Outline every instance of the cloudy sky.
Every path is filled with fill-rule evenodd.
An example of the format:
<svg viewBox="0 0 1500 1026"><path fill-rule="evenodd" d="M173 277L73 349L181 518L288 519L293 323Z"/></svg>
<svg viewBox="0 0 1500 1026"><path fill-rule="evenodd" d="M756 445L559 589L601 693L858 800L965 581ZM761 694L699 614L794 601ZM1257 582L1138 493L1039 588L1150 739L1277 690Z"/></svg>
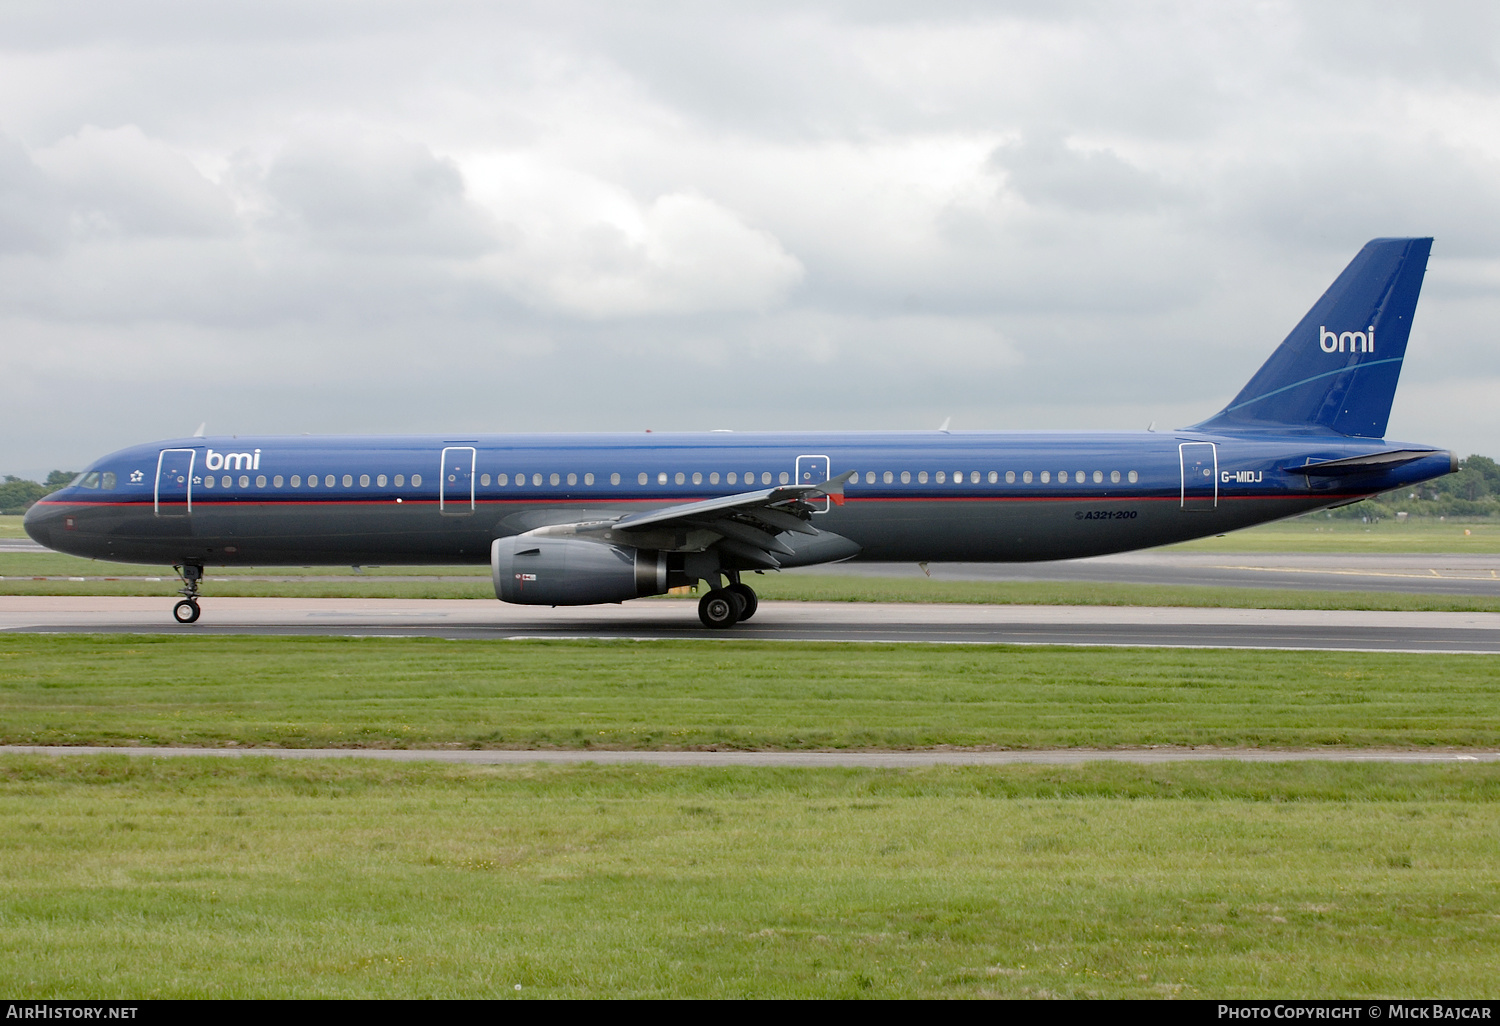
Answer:
<svg viewBox="0 0 1500 1026"><path fill-rule="evenodd" d="M1194 423L1231 398L1364 242L1381 234L1437 236L1389 435L1500 457L1500 17L1491 3L815 2L504 3L374 0L15 2L0 7L0 472L35 477L137 441L188 434L206 420L210 433L857 428L1138 428Z"/></svg>

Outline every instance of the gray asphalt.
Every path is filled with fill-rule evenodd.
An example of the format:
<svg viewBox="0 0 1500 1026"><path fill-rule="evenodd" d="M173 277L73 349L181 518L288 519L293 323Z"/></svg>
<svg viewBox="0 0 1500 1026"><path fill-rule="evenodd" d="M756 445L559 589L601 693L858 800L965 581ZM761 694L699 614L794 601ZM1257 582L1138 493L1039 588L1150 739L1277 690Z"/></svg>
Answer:
<svg viewBox="0 0 1500 1026"><path fill-rule="evenodd" d="M755 618L726 632L703 629L691 601L648 599L620 605L554 608L514 606L479 600L228 598L204 600L203 620L189 627L170 619L171 598L56 596L0 596L0 632L57 633L133 633L186 635L310 635L509 639L787 640L809 642L897 642L1073 645L1471 653L1500 653L1500 613L1286 610L1175 607L1037 606L789 602L763 602Z"/></svg>
<svg viewBox="0 0 1500 1026"><path fill-rule="evenodd" d="M679 767L905 768L938 765L989 766L1022 764L1075 765L1096 762L1159 764L1174 762L1236 761L1269 763L1305 762L1487 763L1500 761L1500 752L1487 750L1414 750L1396 749L1298 750L1229 749L1165 747L1121 750L1076 749L1024 751L953 750L848 752L640 751L433 750L108 747L0 746L0 754L62 756L118 754L147 757L211 756L216 757L271 757L285 759L353 758L400 762L431 762L496 765L538 764L638 764Z"/></svg>

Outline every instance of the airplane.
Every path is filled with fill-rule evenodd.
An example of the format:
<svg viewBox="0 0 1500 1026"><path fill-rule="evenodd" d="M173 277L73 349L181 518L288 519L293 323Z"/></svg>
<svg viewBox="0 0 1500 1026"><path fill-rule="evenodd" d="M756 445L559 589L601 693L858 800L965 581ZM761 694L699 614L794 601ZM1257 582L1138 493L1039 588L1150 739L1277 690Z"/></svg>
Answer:
<svg viewBox="0 0 1500 1026"><path fill-rule="evenodd" d="M721 630L754 616L759 602L746 574L840 561L1038 561L1093 556L1180 542L1344 504L1455 472L1458 462L1450 451L1383 439L1432 242L1430 238L1381 238L1368 242L1227 407L1198 424L1171 432L896 432L187 437L134 446L108 455L30 509L23 522L32 539L60 552L104 560L173 565L183 584L173 615L182 624L197 622L203 568L212 565L372 565L489 563L498 600L554 606L620 602L705 582L697 611L704 626Z"/></svg>

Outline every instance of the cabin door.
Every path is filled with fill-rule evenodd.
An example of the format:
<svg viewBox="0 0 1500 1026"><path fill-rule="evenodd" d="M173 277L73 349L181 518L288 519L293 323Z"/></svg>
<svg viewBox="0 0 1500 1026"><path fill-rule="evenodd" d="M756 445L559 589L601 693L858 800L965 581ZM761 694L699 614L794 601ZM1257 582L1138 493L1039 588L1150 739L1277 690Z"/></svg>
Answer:
<svg viewBox="0 0 1500 1026"><path fill-rule="evenodd" d="M192 508L192 490L196 456L196 451L192 449L167 449L160 452L154 492L154 512L159 517L181 517L190 515Z"/></svg>
<svg viewBox="0 0 1500 1026"><path fill-rule="evenodd" d="M827 481L830 475L830 461L827 455L805 455L797 457L795 483L803 485L812 484L820 484ZM814 507L814 512L825 513L829 510L829 497L824 496L803 501Z"/></svg>
<svg viewBox="0 0 1500 1026"><path fill-rule="evenodd" d="M446 447L442 451L439 485L440 511L443 515L460 516L473 514L475 507L475 467L477 455L475 447Z"/></svg>
<svg viewBox="0 0 1500 1026"><path fill-rule="evenodd" d="M1181 508L1186 511L1206 511L1216 509L1218 479L1216 449L1215 443L1180 443L1181 489Z"/></svg>

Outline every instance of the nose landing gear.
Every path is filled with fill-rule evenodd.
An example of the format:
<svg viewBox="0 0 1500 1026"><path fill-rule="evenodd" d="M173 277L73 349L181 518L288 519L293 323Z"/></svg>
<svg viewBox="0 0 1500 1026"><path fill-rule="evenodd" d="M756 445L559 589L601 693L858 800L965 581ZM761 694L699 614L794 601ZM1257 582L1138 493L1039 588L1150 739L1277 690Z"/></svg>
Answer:
<svg viewBox="0 0 1500 1026"><path fill-rule="evenodd" d="M202 613L198 602L199 584L202 578L203 569L201 565L186 564L174 567L185 586L179 592L185 597L173 607L173 616L179 623L188 624L196 622Z"/></svg>

